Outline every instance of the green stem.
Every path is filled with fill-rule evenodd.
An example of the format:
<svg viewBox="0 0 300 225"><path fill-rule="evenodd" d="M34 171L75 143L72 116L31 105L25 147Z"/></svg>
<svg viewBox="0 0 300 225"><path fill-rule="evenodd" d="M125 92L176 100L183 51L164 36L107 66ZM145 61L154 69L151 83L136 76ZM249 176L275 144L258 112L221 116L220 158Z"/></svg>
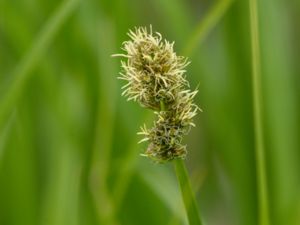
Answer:
<svg viewBox="0 0 300 225"><path fill-rule="evenodd" d="M174 160L174 164L177 177L180 186L182 197L185 207L189 223L189 225L202 225L199 212L194 194L192 190L187 171L186 167L183 160L181 159L176 159L178 160Z"/></svg>
<svg viewBox="0 0 300 225"><path fill-rule="evenodd" d="M262 108L262 96L261 85L260 62L260 57L259 34L258 19L257 0L249 0L250 13L251 33L252 57L252 77L253 99L254 120L255 138L255 142L256 166L257 180L258 196L259 224L262 225L270 225L269 216L268 195L267 188L265 158L264 142L263 133Z"/></svg>

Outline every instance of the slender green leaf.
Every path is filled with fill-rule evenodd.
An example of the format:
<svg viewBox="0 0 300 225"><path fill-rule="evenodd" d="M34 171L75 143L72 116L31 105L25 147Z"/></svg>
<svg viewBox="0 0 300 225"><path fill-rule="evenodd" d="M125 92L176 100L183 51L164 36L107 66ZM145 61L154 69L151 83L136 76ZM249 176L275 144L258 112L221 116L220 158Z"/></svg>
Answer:
<svg viewBox="0 0 300 225"><path fill-rule="evenodd" d="M263 130L262 99L261 72L260 55L259 27L257 4L257 0L249 0L250 11L251 33L252 57L252 77L253 99L254 120L255 138L255 148L257 175L258 200L259 218L259 225L270 225L269 212L268 196L267 183L266 171L265 158L265 151Z"/></svg>
<svg viewBox="0 0 300 225"><path fill-rule="evenodd" d="M12 75L14 78L13 82L9 88L5 95L1 100L0 105L0 126L5 120L7 116L10 112L17 100L21 95L24 90L26 82L32 74L32 70L38 63L54 38L63 24L69 17L76 8L81 0L65 0L58 8L42 29L33 43L31 50L27 53L21 61L16 67Z"/></svg>

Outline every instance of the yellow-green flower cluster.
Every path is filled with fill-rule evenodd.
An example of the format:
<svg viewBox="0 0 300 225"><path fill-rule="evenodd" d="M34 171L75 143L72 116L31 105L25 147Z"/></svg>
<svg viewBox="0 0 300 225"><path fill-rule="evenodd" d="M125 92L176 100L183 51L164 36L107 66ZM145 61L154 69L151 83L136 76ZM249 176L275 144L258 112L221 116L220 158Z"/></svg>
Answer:
<svg viewBox="0 0 300 225"><path fill-rule="evenodd" d="M139 134L146 136L141 141L149 141L149 145L144 155L158 162L163 162L178 158L184 158L186 155L186 146L182 144L182 137L187 134L193 124L193 118L199 109L198 106L193 103L193 99L197 92L189 90L189 84L185 77L185 67L189 64L186 58L181 56L177 56L173 49L174 44L162 39L162 36L158 33L153 33L151 26L149 33L146 28L136 28L135 31L130 31L128 34L131 40L124 42L122 48L126 54L117 54L113 56L125 57L126 61L121 61L122 71L119 78L128 82L122 87L124 90L122 94L129 100L137 101L141 106L154 110L158 118L154 123L153 127L149 129L144 126Z"/></svg>

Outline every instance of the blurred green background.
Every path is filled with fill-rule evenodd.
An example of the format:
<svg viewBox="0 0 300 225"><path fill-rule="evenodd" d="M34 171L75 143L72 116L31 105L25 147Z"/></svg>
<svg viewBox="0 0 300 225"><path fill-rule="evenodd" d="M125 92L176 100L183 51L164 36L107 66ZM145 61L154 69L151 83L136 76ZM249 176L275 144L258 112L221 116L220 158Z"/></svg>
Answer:
<svg viewBox="0 0 300 225"><path fill-rule="evenodd" d="M202 216L207 225L257 225L257 198L251 80L251 48L248 1L214 0L68 0L64 1L26 0L0 0L0 225L160 225L186 224L186 218L172 164L158 165L138 155L145 150L146 145L137 145L138 138L136 133L143 123L151 124L153 118L152 113L120 97L122 82L116 79L120 68L120 61L109 56L120 51L121 43L128 39L126 32L136 26L151 26L170 41L175 40L175 50L191 59L187 77L193 89L200 83L196 101L204 111L196 117L196 126L185 140L188 146L187 164ZM300 225L300 219L300 52L300 0L259 0L260 34L263 92L263 118L271 225Z"/></svg>

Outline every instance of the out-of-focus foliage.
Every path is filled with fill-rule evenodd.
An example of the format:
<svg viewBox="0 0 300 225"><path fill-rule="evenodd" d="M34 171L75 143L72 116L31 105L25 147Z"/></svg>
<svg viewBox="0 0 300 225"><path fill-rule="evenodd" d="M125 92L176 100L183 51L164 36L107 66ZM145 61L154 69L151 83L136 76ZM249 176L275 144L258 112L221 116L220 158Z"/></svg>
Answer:
<svg viewBox="0 0 300 225"><path fill-rule="evenodd" d="M194 119L197 126L185 139L188 149L187 163L202 215L208 225L257 225L257 200L251 84L251 57L248 1L236 0L231 3L227 0L210 1L182 0L107 0L103 1L89 0L42 1L34 0L0 0L0 225L90 225L186 224L186 219L173 169L171 164L160 165L138 155L145 151L146 145L137 145L138 138L136 134L141 123L151 124L153 119L150 112L120 97L122 83L118 81L119 61L109 56L118 52L123 41L127 40L126 32L135 26L151 26L170 41L175 41L175 49L180 54L186 53L192 63L188 66L187 78L194 89L200 82L196 103L204 110ZM260 0L259 5L259 15L263 92L263 114L271 225L296 225L300 224L300 54L300 1ZM212 26L201 26L201 21L208 21ZM203 32L200 39L197 35L198 31Z"/></svg>

